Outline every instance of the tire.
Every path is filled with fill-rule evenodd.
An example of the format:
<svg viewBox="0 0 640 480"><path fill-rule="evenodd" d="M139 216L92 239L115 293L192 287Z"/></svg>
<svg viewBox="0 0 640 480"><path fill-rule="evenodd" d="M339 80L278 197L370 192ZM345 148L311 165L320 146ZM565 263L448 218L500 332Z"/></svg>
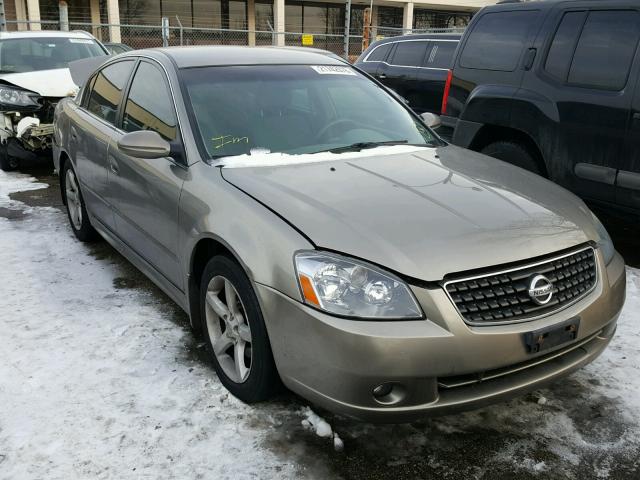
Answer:
<svg viewBox="0 0 640 480"><path fill-rule="evenodd" d="M80 190L78 181L70 161L66 161L61 172L61 186L65 205L66 204L69 221L72 229L77 239L83 242L94 242L100 238L97 232L90 223L84 200Z"/></svg>
<svg viewBox="0 0 640 480"><path fill-rule="evenodd" d="M16 170L19 166L19 161L16 157L9 156L8 151L7 144L0 144L0 169L4 171L12 171Z"/></svg>
<svg viewBox="0 0 640 480"><path fill-rule="evenodd" d="M268 400L278 389L280 384L261 310L255 293L248 277L238 263L226 256L214 256L205 267L200 286L200 303L203 335L216 372L221 382L232 394L245 403L252 403ZM233 305L230 309L228 303Z"/></svg>
<svg viewBox="0 0 640 480"><path fill-rule="evenodd" d="M542 176L545 175L536 159L526 146L514 141L498 141L485 146L481 151L481 153L507 162Z"/></svg>

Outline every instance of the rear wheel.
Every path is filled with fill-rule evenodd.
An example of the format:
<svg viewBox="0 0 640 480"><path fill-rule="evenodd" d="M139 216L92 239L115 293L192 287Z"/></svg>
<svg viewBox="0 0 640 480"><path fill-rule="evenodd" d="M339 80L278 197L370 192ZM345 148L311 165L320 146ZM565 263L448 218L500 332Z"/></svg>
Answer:
<svg viewBox="0 0 640 480"><path fill-rule="evenodd" d="M260 307L251 283L241 267L233 260L225 256L215 256L207 264L201 281L200 300L205 340L216 371L221 382L235 396L248 404L268 399L278 389L279 381Z"/></svg>
<svg viewBox="0 0 640 480"><path fill-rule="evenodd" d="M540 175L544 176L544 173L535 157L524 144L513 141L497 141L485 146L480 152L484 154L502 160Z"/></svg>
<svg viewBox="0 0 640 480"><path fill-rule="evenodd" d="M4 144L0 144L0 168L4 171L12 171L17 169L19 165L19 160L16 158L9 155L8 152L7 143Z"/></svg>
<svg viewBox="0 0 640 480"><path fill-rule="evenodd" d="M92 242L99 239L99 235L90 223L89 218L79 186L79 182L69 161L66 161L62 170L63 188L63 193L72 230L77 238L83 242Z"/></svg>

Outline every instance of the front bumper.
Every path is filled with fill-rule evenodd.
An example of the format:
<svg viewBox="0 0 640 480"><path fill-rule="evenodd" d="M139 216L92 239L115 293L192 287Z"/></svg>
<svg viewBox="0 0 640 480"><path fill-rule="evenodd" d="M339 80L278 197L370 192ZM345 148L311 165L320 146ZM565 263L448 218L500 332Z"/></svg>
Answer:
<svg viewBox="0 0 640 480"><path fill-rule="evenodd" d="M508 325L473 327L464 322L443 290L412 287L428 318L420 321L358 321L336 318L308 307L265 285L256 285L280 377L288 388L324 408L366 421L395 423L412 421L421 417L475 408L521 394L567 374L595 359L612 339L625 296L625 272L623 259L618 254L607 267L597 253L599 277L597 287L583 299L558 313L530 322ZM546 327L577 316L581 318L578 338L571 344L537 354L528 354L522 339L524 333ZM371 394L375 387L390 382L396 387L395 403L382 404Z"/></svg>

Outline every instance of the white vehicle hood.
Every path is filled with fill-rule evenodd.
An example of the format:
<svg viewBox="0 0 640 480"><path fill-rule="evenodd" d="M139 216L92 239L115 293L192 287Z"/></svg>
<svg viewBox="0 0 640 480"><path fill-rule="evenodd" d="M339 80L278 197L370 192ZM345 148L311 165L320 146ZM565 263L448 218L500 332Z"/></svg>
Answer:
<svg viewBox="0 0 640 480"><path fill-rule="evenodd" d="M68 68L57 69L18 73L0 74L0 79L14 85L34 92L44 97L65 97L77 94L78 87L72 80L70 72Z"/></svg>

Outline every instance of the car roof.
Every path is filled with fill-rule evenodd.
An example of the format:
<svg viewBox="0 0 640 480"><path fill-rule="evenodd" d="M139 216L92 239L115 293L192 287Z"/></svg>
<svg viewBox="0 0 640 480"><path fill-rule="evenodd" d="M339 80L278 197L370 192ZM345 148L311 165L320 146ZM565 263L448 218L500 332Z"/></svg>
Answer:
<svg viewBox="0 0 640 480"><path fill-rule="evenodd" d="M483 8L482 12L499 10L503 8L513 9L514 8L529 8L533 7L538 8L551 8L558 4L564 3L565 4L570 5L575 2L580 1L587 3L595 4L597 6L601 5L606 6L608 5L610 0L530 0L526 1L520 0L501 0L494 5L490 5ZM627 0L627 3L632 3L638 0Z"/></svg>
<svg viewBox="0 0 640 480"><path fill-rule="evenodd" d="M457 34L447 33L426 33L424 34L414 34L398 36L388 37L378 40L371 45L380 45L380 44L398 41L413 40L454 40L461 41L462 33Z"/></svg>
<svg viewBox="0 0 640 480"><path fill-rule="evenodd" d="M334 57L324 52L301 49L281 48L268 46L262 47L230 46L192 46L188 47L174 47L151 49L150 52L156 51L161 52L172 59L178 68L184 68L210 66L241 65L261 65L294 64L307 65L311 64L332 65L345 65L344 61L338 57ZM130 53L140 55L140 51Z"/></svg>
<svg viewBox="0 0 640 480"><path fill-rule="evenodd" d="M63 38L86 38L95 39L90 33L83 31L71 31L67 32L61 31L46 31L33 31L11 32L0 32L0 39L8 39L31 38L43 37L46 38L58 37Z"/></svg>

